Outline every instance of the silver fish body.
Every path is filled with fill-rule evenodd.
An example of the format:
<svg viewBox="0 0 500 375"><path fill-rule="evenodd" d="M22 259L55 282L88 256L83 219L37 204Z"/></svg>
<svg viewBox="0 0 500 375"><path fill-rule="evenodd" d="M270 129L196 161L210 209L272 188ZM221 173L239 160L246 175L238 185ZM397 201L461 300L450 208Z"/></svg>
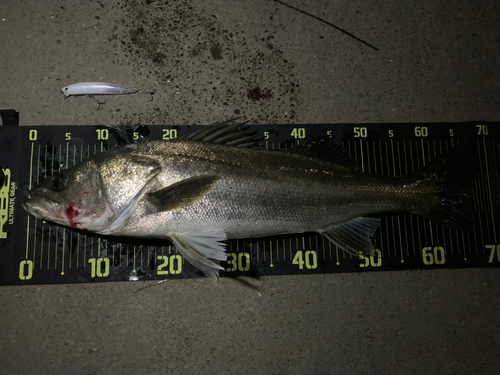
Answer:
<svg viewBox="0 0 500 375"><path fill-rule="evenodd" d="M202 139L145 142L120 147L102 153L43 182L32 190L30 199L24 203L24 208L35 216L64 225L108 235L147 238L169 238L189 261L213 278L218 279L219 261L227 259L221 242L228 238L245 238L312 231L320 233L336 245L353 254L361 252L372 253L374 248L370 238L378 227L378 219L366 215L405 211L430 217L446 225L462 229L469 218L470 196L467 190L457 186L457 173L439 174L450 165L444 161L414 177L393 178L364 173L351 165L337 148L328 143L286 152L261 150L232 146L230 142L203 142L214 138L203 134ZM324 156L329 147L334 155L330 158ZM324 151L316 153L316 148Z"/></svg>
<svg viewBox="0 0 500 375"><path fill-rule="evenodd" d="M292 153L241 149L227 146L185 141L162 142L158 141L127 146L118 152L131 152L131 163L135 163L133 154L151 156L161 164L161 170L138 203L137 208L121 227L111 234L123 236L127 235L139 237L162 237L171 232L198 232L222 229L229 238L245 238L310 231L318 231L327 227L369 214L410 210L416 203L417 198L422 199L421 206L433 192L423 192L408 179L394 179L373 175ZM220 177L212 190L196 203L183 209L150 214L151 209L147 194L190 178L204 175L214 175ZM112 153L102 165L112 165ZM111 196L109 201L117 201L119 196Z"/></svg>

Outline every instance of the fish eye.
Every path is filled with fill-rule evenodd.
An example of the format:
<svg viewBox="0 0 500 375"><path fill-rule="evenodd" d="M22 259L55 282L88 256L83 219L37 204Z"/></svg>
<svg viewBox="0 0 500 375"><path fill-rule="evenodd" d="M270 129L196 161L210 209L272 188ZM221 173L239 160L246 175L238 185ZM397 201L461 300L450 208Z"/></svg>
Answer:
<svg viewBox="0 0 500 375"><path fill-rule="evenodd" d="M51 190L56 192L60 192L64 190L66 185L67 180L65 175L61 173L57 173L52 176L51 183Z"/></svg>

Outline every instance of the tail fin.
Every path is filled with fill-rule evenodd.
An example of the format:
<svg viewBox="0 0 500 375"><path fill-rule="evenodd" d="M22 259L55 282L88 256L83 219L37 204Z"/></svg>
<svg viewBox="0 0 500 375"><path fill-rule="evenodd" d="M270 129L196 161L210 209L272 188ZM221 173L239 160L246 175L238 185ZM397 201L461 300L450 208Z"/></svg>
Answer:
<svg viewBox="0 0 500 375"><path fill-rule="evenodd" d="M444 154L419 172L416 177L434 185L436 196L435 202L424 212L415 212L415 213L453 229L468 231L473 223L472 181L478 167L478 149L467 144L462 144L454 147L451 151Z"/></svg>

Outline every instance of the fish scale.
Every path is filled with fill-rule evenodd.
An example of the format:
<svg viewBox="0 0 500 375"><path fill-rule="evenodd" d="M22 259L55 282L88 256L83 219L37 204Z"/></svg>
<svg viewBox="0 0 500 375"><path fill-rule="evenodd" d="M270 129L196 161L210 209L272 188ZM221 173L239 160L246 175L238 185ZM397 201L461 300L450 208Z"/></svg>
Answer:
<svg viewBox="0 0 500 375"><path fill-rule="evenodd" d="M172 141L167 144L160 142L127 146L129 152L144 155L149 154L168 159L162 163L162 172L156 178L161 181L160 185L166 186L183 179L203 174L214 174L223 177L212 192L195 205L184 210L176 212L159 213L144 221L148 208L136 213L117 235L126 235L160 237L168 232L193 230L193 222L196 231L223 228L229 238L243 238L318 230L334 223L342 222L369 213L406 209L405 205L406 193L402 187L408 180L395 182L391 179L349 170L334 164L288 152L281 153L249 150L241 150L219 145L190 143L181 141ZM387 200L391 206L384 201L373 204L373 198L382 195L392 195ZM360 193L350 193L350 181L357 187L362 186ZM339 185L339 179L347 181Z"/></svg>

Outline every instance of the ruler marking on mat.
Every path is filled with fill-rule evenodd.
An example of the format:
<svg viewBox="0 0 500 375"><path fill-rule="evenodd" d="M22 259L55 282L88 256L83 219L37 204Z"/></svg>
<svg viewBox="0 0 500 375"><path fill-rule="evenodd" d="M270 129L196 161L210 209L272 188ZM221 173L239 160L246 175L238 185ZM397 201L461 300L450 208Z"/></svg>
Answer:
<svg viewBox="0 0 500 375"><path fill-rule="evenodd" d="M235 271L225 276L304 274L318 273L458 267L500 267L500 260L496 258L500 199L500 131L497 123L471 123L403 124L274 125L253 126L264 137L263 147L276 152L326 136L336 139L366 173L395 177L418 175L418 170L426 167L434 160L465 141L477 146L478 166L471 186L474 222L469 231L457 231L443 226L436 220L429 220L407 213L380 216L380 225L373 238L378 255L357 258L344 252L323 237L310 233L254 239L230 240L227 248L234 258ZM98 236L57 226L27 215L19 205L29 188L58 172L75 165L93 155L116 147L119 139L116 134L124 134L129 127L106 131L102 126L67 127L63 126L14 128L22 153L19 161L10 155L1 156L0 165L12 168L13 181L17 182L14 223L9 225L9 241L0 242L0 254L12 263L0 262L0 284L26 284L130 280L153 280L201 276L166 242L156 245L134 240ZM138 139L154 140L162 138L164 126L147 126L149 134ZM178 126L176 130L180 135L197 130L196 126L188 127ZM183 270L176 271L180 259ZM6 139L0 136L0 148ZM157 269L167 259L161 272ZM19 253L14 249L25 249Z"/></svg>

